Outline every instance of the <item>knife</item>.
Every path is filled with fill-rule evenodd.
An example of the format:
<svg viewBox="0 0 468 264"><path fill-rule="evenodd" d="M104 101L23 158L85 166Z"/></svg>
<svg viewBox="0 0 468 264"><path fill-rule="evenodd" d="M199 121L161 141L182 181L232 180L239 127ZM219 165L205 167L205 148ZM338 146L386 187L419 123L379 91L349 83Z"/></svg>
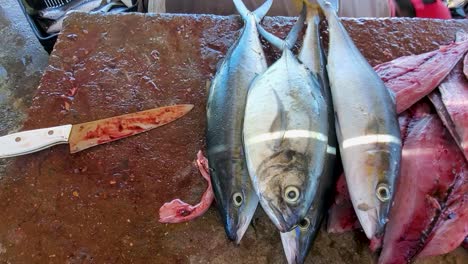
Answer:
<svg viewBox="0 0 468 264"><path fill-rule="evenodd" d="M58 144L69 144L70 149L70 153L75 153L80 151L97 145L106 143L137 134L165 125L183 116L192 110L193 105L189 104L162 107L98 120L80 124L59 126L19 132L0 137L0 158L10 157L28 154L42 150Z"/></svg>

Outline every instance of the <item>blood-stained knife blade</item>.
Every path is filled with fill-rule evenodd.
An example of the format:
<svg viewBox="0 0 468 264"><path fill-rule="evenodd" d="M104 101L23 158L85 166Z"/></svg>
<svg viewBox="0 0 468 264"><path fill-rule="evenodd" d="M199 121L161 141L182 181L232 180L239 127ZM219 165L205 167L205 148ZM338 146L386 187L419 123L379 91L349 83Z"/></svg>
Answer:
<svg viewBox="0 0 468 264"><path fill-rule="evenodd" d="M97 145L106 143L137 134L165 125L183 116L192 110L193 105L185 104L162 107L98 120L74 125L66 125L19 132L0 137L0 158L10 157L28 154L42 150L58 144L69 144L71 153L75 153L80 151Z"/></svg>

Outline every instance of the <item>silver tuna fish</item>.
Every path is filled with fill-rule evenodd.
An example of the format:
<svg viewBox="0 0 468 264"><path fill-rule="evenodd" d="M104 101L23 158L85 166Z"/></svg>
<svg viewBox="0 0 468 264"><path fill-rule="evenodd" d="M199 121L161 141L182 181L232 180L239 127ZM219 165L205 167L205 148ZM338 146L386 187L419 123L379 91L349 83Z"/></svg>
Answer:
<svg viewBox="0 0 468 264"><path fill-rule="evenodd" d="M252 83L247 99L243 134L246 158L250 175L256 192L263 208L276 227L282 232L291 231L305 216L309 209L318 186L317 177L323 173L325 157L327 149L328 125L327 106L322 94L319 82L303 64L299 62L291 50L304 24L305 12L303 12L285 40L280 39L258 26L260 34L282 51L282 56Z"/></svg>
<svg viewBox="0 0 468 264"><path fill-rule="evenodd" d="M330 3L322 0L317 0L327 18L329 30L329 49L327 70L329 76L335 114L336 132L339 144L342 161L353 205L359 220L368 238L381 235L384 229L394 193L395 182L399 174L401 155L401 142L394 98L376 73L354 44L337 16Z"/></svg>
<svg viewBox="0 0 468 264"><path fill-rule="evenodd" d="M244 21L244 25L241 35L229 50L226 57L218 70L214 79L211 84L207 105L207 129L206 134L208 159L211 171L213 187L218 208L223 220L228 238L239 243L249 224L258 205L258 199L252 187L245 162L242 140L242 129L247 92L250 85L255 76L264 72L267 67L266 59L260 42L256 25L268 11L272 4L272 0L268 0L254 12L249 12L241 0L234 0L234 4Z"/></svg>
<svg viewBox="0 0 468 264"><path fill-rule="evenodd" d="M325 168L322 174L316 179L318 183L317 189L310 208L306 216L293 231L289 232L281 233L281 239L283 244L283 248L289 264L300 264L304 262L319 230L326 211L327 203L333 185L334 175L334 169L336 157L336 136L334 126L334 115L331 96L326 69L326 59L321 45L319 27L320 19L317 6L307 6L307 28L298 58L316 77L319 81L328 109L328 121L329 127L327 153L325 161Z"/></svg>

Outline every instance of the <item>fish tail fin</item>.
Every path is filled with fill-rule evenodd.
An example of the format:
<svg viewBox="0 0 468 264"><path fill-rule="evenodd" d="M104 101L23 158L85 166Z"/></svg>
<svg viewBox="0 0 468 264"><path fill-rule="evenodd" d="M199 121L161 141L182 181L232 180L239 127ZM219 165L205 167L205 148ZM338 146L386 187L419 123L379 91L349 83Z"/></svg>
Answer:
<svg viewBox="0 0 468 264"><path fill-rule="evenodd" d="M285 40L282 39L272 34L264 29L261 25L257 24L257 27L260 34L269 42L274 46L280 50L284 50L292 48L296 42L299 35L304 25L306 10L305 6L301 12L301 14L289 33Z"/></svg>
<svg viewBox="0 0 468 264"><path fill-rule="evenodd" d="M253 12L257 21L257 22L261 21L266 14L267 14L271 7L273 2L273 0L266 0L262 5L255 10Z"/></svg>
<svg viewBox="0 0 468 264"><path fill-rule="evenodd" d="M251 12L255 17L255 20L258 22L262 20L262 19L266 14L269 10L272 4L273 0L267 0L259 7L254 11L253 12L249 11L243 2L242 0L233 0L233 2L237 10L241 16L244 20L248 20L248 16Z"/></svg>
<svg viewBox="0 0 468 264"><path fill-rule="evenodd" d="M328 19L331 16L336 16L337 18L337 12L339 8L339 2L335 0L336 1L329 1L331 0L326 1L322 0L314 0L313 2L317 5L318 5Z"/></svg>
<svg viewBox="0 0 468 264"><path fill-rule="evenodd" d="M299 35L303 28L305 20L306 12L307 9L305 4L304 4L301 12L296 22L289 33L285 40L285 41L288 46L288 47L292 48L296 42L299 36Z"/></svg>

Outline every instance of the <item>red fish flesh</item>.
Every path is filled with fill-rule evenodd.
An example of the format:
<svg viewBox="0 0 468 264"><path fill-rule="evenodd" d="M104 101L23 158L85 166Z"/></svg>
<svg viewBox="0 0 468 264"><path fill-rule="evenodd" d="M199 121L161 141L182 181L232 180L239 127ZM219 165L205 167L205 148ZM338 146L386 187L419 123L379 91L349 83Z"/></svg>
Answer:
<svg viewBox="0 0 468 264"><path fill-rule="evenodd" d="M383 249L378 263L406 263L414 259L424 248L427 243L434 244L438 241L443 244L452 239L442 238L448 234L439 234L444 228L452 230L453 226L445 220L451 217L457 218L458 223L464 219L463 211L458 207L466 207L463 199L460 200L460 192L463 193L464 185L459 183L465 181L466 163L464 158L448 131L444 127L438 116L429 112L429 107L424 103L419 103L415 108L414 115L408 126L408 131L404 141L401 169L401 173L396 192L394 205L390 213L390 220L386 228L383 243ZM461 238L458 242L458 246L467 234L461 232ZM453 248L449 244L446 248Z"/></svg>
<svg viewBox="0 0 468 264"><path fill-rule="evenodd" d="M208 210L212 203L214 199L214 195L212 187L211 180L209 172L208 162L200 150L197 155L197 165L200 172L203 177L207 182L208 186L199 203L193 206L188 204L184 202L179 199L176 199L168 203L166 203L160 208L159 213L160 217L159 222L164 223L177 223L186 222L194 219L204 214Z"/></svg>
<svg viewBox="0 0 468 264"><path fill-rule="evenodd" d="M440 85L438 89L429 95L429 96L444 124L452 135L457 144L463 152L468 161L468 81L463 73L463 63L461 60L444 81Z"/></svg>
<svg viewBox="0 0 468 264"><path fill-rule="evenodd" d="M466 169L456 179L455 183L445 204L445 208L441 212L438 220L434 226L434 231L428 236L426 245L418 256L419 257L425 257L445 254L450 252L463 243L468 233L468 178L466 174Z"/></svg>
<svg viewBox="0 0 468 264"><path fill-rule="evenodd" d="M463 56L468 49L468 41L462 41L464 42L454 43L447 46L442 46L440 49L418 55L406 56L375 66L374 68L385 84L389 88L396 94L397 112L401 113L435 89L450 72L456 64Z"/></svg>
<svg viewBox="0 0 468 264"><path fill-rule="evenodd" d="M332 233L341 233L355 229L360 227L360 224L354 211L354 210L349 193L344 174L341 174L336 184L335 189L335 199L333 204L329 210L329 214L327 226L327 232Z"/></svg>

